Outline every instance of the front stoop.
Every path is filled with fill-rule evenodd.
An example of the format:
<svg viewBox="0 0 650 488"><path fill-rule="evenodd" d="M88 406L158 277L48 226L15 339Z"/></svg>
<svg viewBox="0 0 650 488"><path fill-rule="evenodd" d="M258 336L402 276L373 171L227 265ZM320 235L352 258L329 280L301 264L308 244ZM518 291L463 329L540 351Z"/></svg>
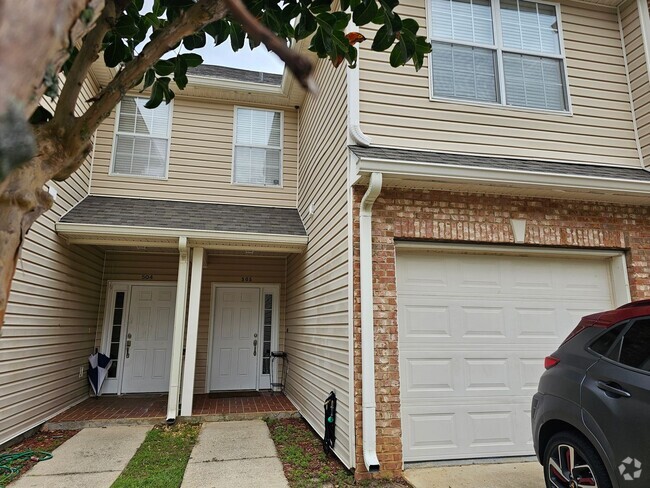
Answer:
<svg viewBox="0 0 650 488"><path fill-rule="evenodd" d="M118 426L156 425L165 422L165 417L151 417L149 418L129 418L107 419L80 420L62 421L52 421L44 423L43 430L47 431L62 430L78 430L86 428L92 428ZM302 416L296 411L287 411L285 412L251 412L226 414L198 415L186 417L178 417L178 421L197 423L255 420L290 418L299 418Z"/></svg>

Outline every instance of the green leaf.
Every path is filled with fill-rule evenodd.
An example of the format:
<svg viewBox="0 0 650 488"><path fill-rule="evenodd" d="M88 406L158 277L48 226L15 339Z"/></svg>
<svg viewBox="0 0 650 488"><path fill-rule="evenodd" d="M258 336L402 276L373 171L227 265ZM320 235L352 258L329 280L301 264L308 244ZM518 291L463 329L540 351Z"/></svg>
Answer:
<svg viewBox="0 0 650 488"><path fill-rule="evenodd" d="M205 32L200 31L192 35L188 36L183 39L183 45L186 49L191 50L202 48L206 45L206 39Z"/></svg>
<svg viewBox="0 0 650 488"><path fill-rule="evenodd" d="M220 44L224 42L229 37L230 33L230 27L229 22L223 19L207 25L204 29L206 33L213 37L214 39L215 46Z"/></svg>
<svg viewBox="0 0 650 488"><path fill-rule="evenodd" d="M166 76L174 72L175 66L175 62L170 60L160 60L154 64L154 68L157 74L161 76Z"/></svg>
<svg viewBox="0 0 650 488"><path fill-rule="evenodd" d="M331 6L332 0L314 0L309 7L309 8L313 14L317 14L331 11Z"/></svg>
<svg viewBox="0 0 650 488"><path fill-rule="evenodd" d="M186 73L187 73L188 65L180 55L177 59L176 66L174 72L174 81L179 89L183 90L187 86L188 80Z"/></svg>
<svg viewBox="0 0 650 488"><path fill-rule="evenodd" d="M343 31L345 30L349 23L351 15L344 12L333 12L332 14L336 19L333 27L334 30Z"/></svg>
<svg viewBox="0 0 650 488"><path fill-rule="evenodd" d="M391 53L390 58L390 63L392 67L396 67L403 66L407 62L408 58L407 53L407 49L405 43L401 39L394 47Z"/></svg>
<svg viewBox="0 0 650 488"><path fill-rule="evenodd" d="M124 15L117 20L114 29L118 36L124 38L132 38L138 34L140 30L134 18Z"/></svg>
<svg viewBox="0 0 650 488"><path fill-rule="evenodd" d="M350 7L350 0L341 0L341 10L343 11L347 11Z"/></svg>
<svg viewBox="0 0 650 488"><path fill-rule="evenodd" d="M298 40L304 39L310 36L316 30L317 26L317 22L315 17L307 10L305 10L301 13L300 18L295 30L295 39Z"/></svg>
<svg viewBox="0 0 650 488"><path fill-rule="evenodd" d="M419 24L413 19L409 18L402 20L402 29L411 32L412 34L416 34L419 29Z"/></svg>
<svg viewBox="0 0 650 488"><path fill-rule="evenodd" d="M371 49L375 51L384 51L394 44L396 36L387 25L383 25L377 32L373 40L372 44Z"/></svg>
<svg viewBox="0 0 650 488"><path fill-rule="evenodd" d="M158 107L162 101L164 97L164 91L162 85L157 81L153 85L149 100L147 102L144 107L149 109Z"/></svg>
<svg viewBox="0 0 650 488"><path fill-rule="evenodd" d="M148 12L150 13L146 13L143 17L143 21L149 26L153 28L158 28L161 24L162 20L156 16L156 14L152 12Z"/></svg>
<svg viewBox="0 0 650 488"><path fill-rule="evenodd" d="M185 53L178 56L181 59L186 63L188 67L197 67L203 63L203 59L201 55L194 53Z"/></svg>
<svg viewBox="0 0 650 488"><path fill-rule="evenodd" d="M120 38L113 36L112 42L108 45L104 51L104 61L107 67L115 67L128 57L130 54L128 47Z"/></svg>
<svg viewBox="0 0 650 488"><path fill-rule="evenodd" d="M152 8L152 13L157 17L158 17L162 16L165 11L166 7L162 5L161 0L154 0L154 2Z"/></svg>
<svg viewBox="0 0 650 488"><path fill-rule="evenodd" d="M142 93L144 91L151 86L154 82L156 78L155 73L155 69L151 68L146 71L146 72L144 76L144 83L142 88L140 92Z"/></svg>
<svg viewBox="0 0 650 488"><path fill-rule="evenodd" d="M376 0L363 0L361 4L356 7L353 11L353 20L356 25L361 26L365 25L371 22L375 16L378 11Z"/></svg>
<svg viewBox="0 0 650 488"><path fill-rule="evenodd" d="M231 44L232 50L236 52L243 47L245 40L245 34L242 28L237 24L230 24L230 34Z"/></svg>

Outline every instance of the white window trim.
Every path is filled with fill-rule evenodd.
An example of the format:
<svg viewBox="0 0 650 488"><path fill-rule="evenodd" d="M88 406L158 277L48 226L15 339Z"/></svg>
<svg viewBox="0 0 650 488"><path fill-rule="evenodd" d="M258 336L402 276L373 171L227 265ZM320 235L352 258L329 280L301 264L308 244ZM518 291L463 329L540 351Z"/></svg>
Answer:
<svg viewBox="0 0 650 488"><path fill-rule="evenodd" d="M236 186L255 187L273 189L283 189L284 148L284 111L247 106L235 105L233 115L233 126L231 176L231 185ZM249 183L241 183L235 181L235 159L237 131L237 113L239 109L244 109L276 113L280 113L280 156L279 185L272 185ZM240 145L243 147L253 147L267 149L279 149L275 147L263 145Z"/></svg>
<svg viewBox="0 0 650 488"><path fill-rule="evenodd" d="M109 166L109 176L118 177L142 179L150 179L164 181L168 180L170 158L171 138L171 130L173 114L174 100L172 100L168 105L169 109L169 113L167 131L167 148L165 166L165 172L164 176L136 175L116 172L113 170L116 146L117 135L135 135L131 133L124 133L118 132L121 107L122 101L118 104L116 111L111 152L111 156ZM127 95L127 97L138 99L143 99L145 98L133 95Z"/></svg>
<svg viewBox="0 0 650 488"><path fill-rule="evenodd" d="M496 52L497 72L497 92L500 98L500 102L488 102L438 96L434 95L433 88L432 69L433 65L432 52L428 54L429 101L455 103L465 105L480 106L536 113L544 113L562 116L573 116L573 110L564 42L560 3L541 0L526 0L532 2L555 7L558 29L560 54L544 54L512 49L504 49L502 39L500 9L500 0L490 0L492 13L493 33L494 44L490 45L478 43L462 41L457 44L489 49ZM505 85L505 78L503 66L503 51L510 53L539 56L557 59L562 61L567 110L557 110L510 105L506 104ZM436 42L454 43L449 40L433 36L432 11L431 0L426 1L426 10L427 40L430 44Z"/></svg>

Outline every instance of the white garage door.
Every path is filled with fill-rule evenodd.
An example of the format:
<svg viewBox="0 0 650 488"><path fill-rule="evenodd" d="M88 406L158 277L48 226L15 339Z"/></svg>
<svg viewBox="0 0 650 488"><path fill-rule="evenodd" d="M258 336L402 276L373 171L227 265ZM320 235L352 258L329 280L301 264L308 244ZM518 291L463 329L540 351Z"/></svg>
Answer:
<svg viewBox="0 0 650 488"><path fill-rule="evenodd" d="M526 455L533 453L530 419L530 402L543 369L543 358L553 352L584 315L613 307L613 299L610 259L588 259L488 254L463 254L425 251L399 250L397 260L398 323L401 384L401 402L404 461L416 461Z"/></svg>

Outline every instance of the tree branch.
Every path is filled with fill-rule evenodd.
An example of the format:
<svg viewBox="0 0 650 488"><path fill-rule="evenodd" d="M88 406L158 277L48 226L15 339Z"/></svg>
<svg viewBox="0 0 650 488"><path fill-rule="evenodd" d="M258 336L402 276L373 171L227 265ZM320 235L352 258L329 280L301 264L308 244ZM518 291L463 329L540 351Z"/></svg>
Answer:
<svg viewBox="0 0 650 488"><path fill-rule="evenodd" d="M76 124L78 132L88 138L119 102L127 91L135 86L147 70L175 45L185 37L192 34L210 23L221 19L228 12L223 0L199 0L168 25L159 31L155 38L146 45L138 56L128 63L97 96L95 101L89 108L84 115L79 118Z"/></svg>
<svg viewBox="0 0 650 488"><path fill-rule="evenodd" d="M74 119L74 112L81 89L91 66L100 52L105 34L110 30L117 13L114 0L107 0L100 17L92 30L87 34L79 51L68 73L59 97L54 115L53 122L65 126Z"/></svg>
<svg viewBox="0 0 650 488"><path fill-rule="evenodd" d="M311 92L317 92L317 87L311 76L313 66L309 60L295 51L289 48L285 42L257 20L249 11L241 0L225 0L232 16L241 24L244 29L253 40L263 43L271 51L280 57L291 71L303 87Z"/></svg>
<svg viewBox="0 0 650 488"><path fill-rule="evenodd" d="M29 117L37 106L45 90L42 79L49 72L54 78L69 55L69 49L92 28L104 5L104 0L61 0L55 1L29 0L0 0L0 74L0 114L5 112L11 104L21 103L25 118Z"/></svg>

